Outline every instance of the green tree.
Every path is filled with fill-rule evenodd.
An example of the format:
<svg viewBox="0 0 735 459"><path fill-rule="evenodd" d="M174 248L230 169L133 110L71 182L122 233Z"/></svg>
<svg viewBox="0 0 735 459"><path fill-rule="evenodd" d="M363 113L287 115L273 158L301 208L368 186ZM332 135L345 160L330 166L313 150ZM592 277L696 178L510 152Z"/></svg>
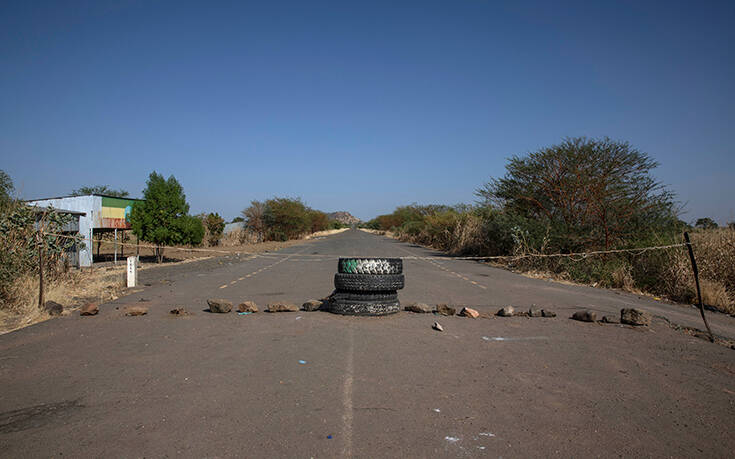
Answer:
<svg viewBox="0 0 735 459"><path fill-rule="evenodd" d="M718 225L712 218L706 217L702 218L697 219L694 226L697 228L704 229L714 229L718 228Z"/></svg>
<svg viewBox="0 0 735 459"><path fill-rule="evenodd" d="M209 246L217 246L221 238L222 238L225 225L224 219L217 213L209 213L204 220Z"/></svg>
<svg viewBox="0 0 735 459"><path fill-rule="evenodd" d="M553 249L565 251L602 247L607 248L625 241L634 240L653 229L672 228L676 221L672 194L650 174L658 163L626 142L581 137L568 139L557 145L541 149L525 156L515 156L508 161L505 177L492 180L476 192L484 205L496 207L534 221L542 222L547 228Z"/></svg>
<svg viewBox="0 0 735 459"><path fill-rule="evenodd" d="M131 212L131 224L134 234L141 240L156 244L155 252L158 263L163 261L164 246L183 244L197 245L201 243L204 232L201 220L188 215L189 207L182 187L172 175L167 180L161 175L154 171L149 176L146 188L143 192L144 201L136 201Z"/></svg>
<svg viewBox="0 0 735 459"><path fill-rule="evenodd" d="M119 190L115 190L106 185L96 185L92 186L84 186L79 188L72 191L72 196L81 196L93 194L98 194L116 197L128 197L129 193L126 191L121 189Z"/></svg>
<svg viewBox="0 0 735 459"><path fill-rule="evenodd" d="M266 201L264 217L267 238L271 240L283 240L295 239L304 234L310 231L310 225L309 210L299 198L294 199L290 198L274 198Z"/></svg>

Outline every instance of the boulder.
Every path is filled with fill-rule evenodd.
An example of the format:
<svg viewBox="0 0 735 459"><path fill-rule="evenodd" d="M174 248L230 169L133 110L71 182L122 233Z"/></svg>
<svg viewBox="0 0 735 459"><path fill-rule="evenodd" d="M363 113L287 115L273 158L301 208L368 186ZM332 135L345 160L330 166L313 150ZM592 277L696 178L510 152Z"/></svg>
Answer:
<svg viewBox="0 0 735 459"><path fill-rule="evenodd" d="M528 317L543 317L543 310L532 306L529 310L528 313Z"/></svg>
<svg viewBox="0 0 735 459"><path fill-rule="evenodd" d="M266 311L271 313L278 312L298 312L299 310L298 306L290 303L280 302L272 303L267 305Z"/></svg>
<svg viewBox="0 0 735 459"><path fill-rule="evenodd" d="M170 309L170 314L178 316L184 316L189 315L188 311L186 311L186 309L182 307L178 307L171 310Z"/></svg>
<svg viewBox="0 0 735 459"><path fill-rule="evenodd" d="M259 311L257 306L254 302L250 301L244 301L238 305L238 312L247 312L256 313Z"/></svg>
<svg viewBox="0 0 735 459"><path fill-rule="evenodd" d="M578 311L574 313L571 317L571 319L584 322L596 322L596 313L592 311L586 310L584 311Z"/></svg>
<svg viewBox="0 0 735 459"><path fill-rule="evenodd" d="M304 303L303 302L302 309L304 311L316 311L320 310L323 304L323 302L318 300L310 300Z"/></svg>
<svg viewBox="0 0 735 459"><path fill-rule="evenodd" d="M605 315L601 320L602 323L615 324L619 323L619 322L615 316L609 315Z"/></svg>
<svg viewBox="0 0 735 459"><path fill-rule="evenodd" d="M433 312L431 307L426 304L422 303L412 303L412 304L405 306L404 310L416 313L429 313Z"/></svg>
<svg viewBox="0 0 735 459"><path fill-rule="evenodd" d="M232 302L222 299L208 299L207 303L209 307L209 311L213 313L229 313L232 309L233 305Z"/></svg>
<svg viewBox="0 0 735 459"><path fill-rule="evenodd" d="M61 315L64 309L62 305L56 302L52 301L46 301L43 308L45 312L52 316L56 316Z"/></svg>
<svg viewBox="0 0 735 459"><path fill-rule="evenodd" d="M473 318L478 318L479 316L479 312L471 308L464 307L460 312L460 316L468 317Z"/></svg>
<svg viewBox="0 0 735 459"><path fill-rule="evenodd" d="M514 315L514 308L511 306L507 306L500 309L497 313L497 315L503 317L510 317Z"/></svg>
<svg viewBox="0 0 735 459"><path fill-rule="evenodd" d="M542 317L549 318L551 318L556 317L556 313L553 311L545 309L541 309Z"/></svg>
<svg viewBox="0 0 735 459"><path fill-rule="evenodd" d="M99 308L97 304L93 303L88 303L86 304L80 308L80 315L83 316L90 316L97 315L99 311Z"/></svg>
<svg viewBox="0 0 735 459"><path fill-rule="evenodd" d="M456 309L446 304L437 304L435 310L436 313L440 315L447 316L452 316L456 314Z"/></svg>
<svg viewBox="0 0 735 459"><path fill-rule="evenodd" d="M647 312L643 310L632 308L625 308L621 310L620 322L624 324L632 325L637 326L646 326L650 325L651 321L651 315Z"/></svg>
<svg viewBox="0 0 735 459"><path fill-rule="evenodd" d="M139 316L146 315L148 311L148 307L136 306L128 306L124 308L124 315L127 316Z"/></svg>

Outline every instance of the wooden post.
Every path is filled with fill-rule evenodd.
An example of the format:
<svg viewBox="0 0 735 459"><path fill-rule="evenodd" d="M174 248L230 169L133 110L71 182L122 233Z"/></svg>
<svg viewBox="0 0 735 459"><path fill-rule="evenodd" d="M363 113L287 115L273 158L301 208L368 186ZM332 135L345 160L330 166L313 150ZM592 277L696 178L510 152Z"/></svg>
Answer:
<svg viewBox="0 0 735 459"><path fill-rule="evenodd" d="M118 264L117 263L117 228L115 228L114 231L114 265Z"/></svg>
<svg viewBox="0 0 735 459"><path fill-rule="evenodd" d="M710 342L715 342L714 337L706 318L704 310L698 274L698 270L693 252L692 244L691 243L688 232L684 232L684 236L693 270L695 281L698 300L698 304L703 321L710 336Z"/></svg>
<svg viewBox="0 0 735 459"><path fill-rule="evenodd" d="M38 254L39 260L39 298L38 303L39 309L42 309L45 303L44 281L43 268L43 256L42 231L42 224L39 228L37 235Z"/></svg>

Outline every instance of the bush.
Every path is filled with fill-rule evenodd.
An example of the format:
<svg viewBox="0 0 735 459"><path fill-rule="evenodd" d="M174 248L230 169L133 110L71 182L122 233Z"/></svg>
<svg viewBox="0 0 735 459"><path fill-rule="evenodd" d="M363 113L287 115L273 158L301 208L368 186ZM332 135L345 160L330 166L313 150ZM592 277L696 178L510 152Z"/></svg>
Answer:
<svg viewBox="0 0 735 459"><path fill-rule="evenodd" d="M39 242L44 256L43 272L46 280L52 280L68 267L65 256L67 250L77 244L82 244L78 238L59 237L47 234L40 238L34 224L40 215L31 208L18 201L10 201L0 210L0 304L4 308L12 308L17 306L19 290L13 287L19 280L32 275L38 276L39 264ZM41 223L46 233L60 233L64 225L71 220L71 216L59 214L52 210L41 215Z"/></svg>
<svg viewBox="0 0 735 459"><path fill-rule="evenodd" d="M209 246L218 246L221 238L222 238L225 226L224 219L217 213L210 213L202 219L203 221L206 238Z"/></svg>
<svg viewBox="0 0 735 459"><path fill-rule="evenodd" d="M285 241L291 239L296 239L310 231L311 227L311 222L309 210L300 199L282 198L274 198L266 201L263 218L266 230L266 238L270 240L281 241Z"/></svg>

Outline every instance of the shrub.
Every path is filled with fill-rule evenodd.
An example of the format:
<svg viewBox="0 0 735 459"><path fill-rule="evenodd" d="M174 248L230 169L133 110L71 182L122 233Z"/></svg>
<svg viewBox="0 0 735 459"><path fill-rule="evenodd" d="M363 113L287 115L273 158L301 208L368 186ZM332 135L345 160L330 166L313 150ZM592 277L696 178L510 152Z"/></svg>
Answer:
<svg viewBox="0 0 735 459"><path fill-rule="evenodd" d="M217 246L221 238L222 238L225 226L224 219L217 213L209 213L203 220L206 237L209 246Z"/></svg>

